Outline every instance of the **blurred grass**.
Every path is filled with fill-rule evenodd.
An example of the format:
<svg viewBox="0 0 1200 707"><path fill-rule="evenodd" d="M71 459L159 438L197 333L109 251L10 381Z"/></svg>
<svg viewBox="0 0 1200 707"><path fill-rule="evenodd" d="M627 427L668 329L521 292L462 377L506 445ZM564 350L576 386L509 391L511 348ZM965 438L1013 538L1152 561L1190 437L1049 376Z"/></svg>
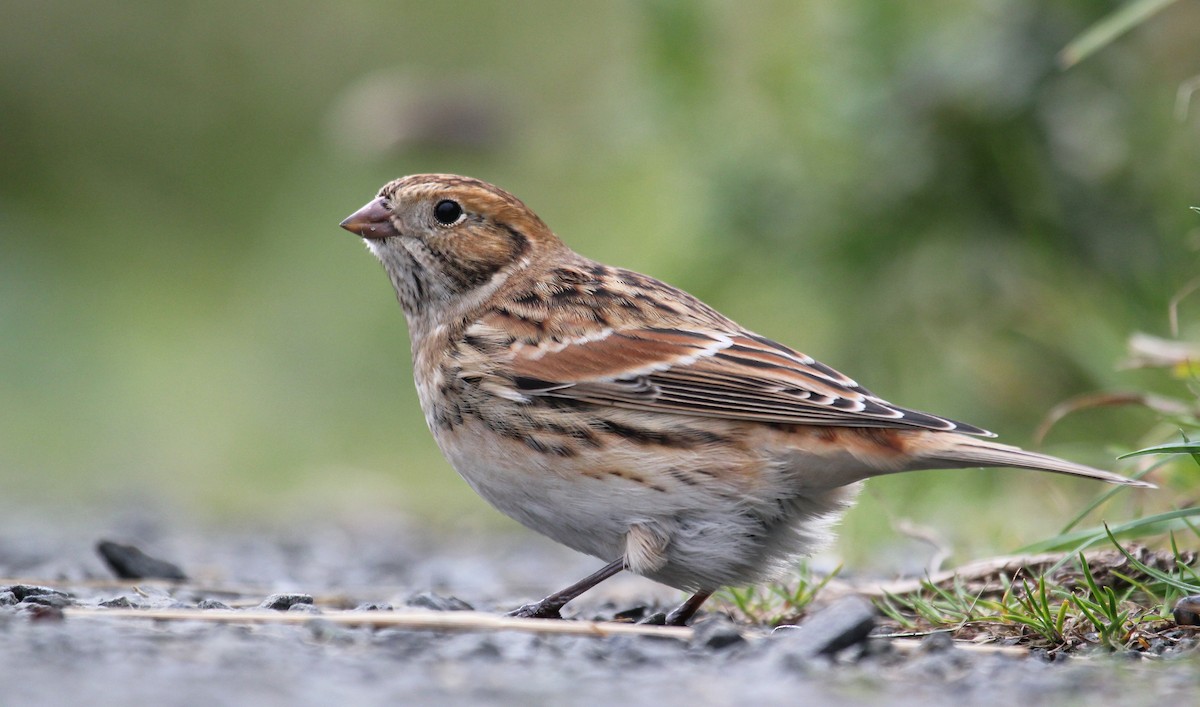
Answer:
<svg viewBox="0 0 1200 707"><path fill-rule="evenodd" d="M572 245L587 255L655 274L702 297L747 326L818 356L894 401L982 424L1023 445L1046 409L1076 393L1122 387L1154 388L1152 378L1113 370L1130 330L1163 331L1166 301L1194 272L1197 122L1171 119L1176 89L1198 65L1200 8L1179 2L1068 71L1056 68L1056 52L1108 11L1091 3L1000 0L984 3L767 2L735 7L663 0L592 5L459 3L127 3L115 8L61 0L5 6L0 52L0 486L8 498L31 504L95 503L162 494L206 512L261 515L294 504L400 506L441 518L490 513L450 471L424 428L412 388L403 320L380 268L336 223L391 177L419 171L457 171L493 181L521 196ZM877 481L848 521L843 549L850 555L890 534L890 517L926 518L963 547L1018 545L1053 531L1093 488L1018 472L929 472ZM1088 413L1059 427L1050 441L1084 461L1110 465L1103 444L1130 449L1146 422L1138 412Z"/></svg>

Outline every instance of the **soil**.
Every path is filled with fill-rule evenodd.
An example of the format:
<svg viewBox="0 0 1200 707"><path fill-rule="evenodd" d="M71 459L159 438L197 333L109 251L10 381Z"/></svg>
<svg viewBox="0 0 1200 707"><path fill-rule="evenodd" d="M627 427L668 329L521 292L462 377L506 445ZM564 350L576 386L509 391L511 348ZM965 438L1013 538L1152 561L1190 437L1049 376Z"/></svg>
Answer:
<svg viewBox="0 0 1200 707"><path fill-rule="evenodd" d="M591 573L600 564L526 533L432 533L403 519L351 518L291 523L275 528L204 525L144 511L88 516L10 510L0 514L0 705L224 705L545 704L568 705L848 704L927 705L1002 704L1190 704L1200 680L1200 662L1194 649L1153 656L1132 653L1080 655L1049 661L1034 651L971 647L937 634L918 643L863 637L863 604L842 602L815 612L797 629L774 631L737 624L716 613L700 614L690 635L554 635L534 629L428 630L369 624L368 617L476 609L493 617ZM619 576L563 610L569 620L639 617L669 608L681 595L639 578ZM120 579L95 548L102 541L114 542L134 567L175 567L187 580ZM296 617L295 623L208 620L231 613ZM148 619L140 612L197 611L196 620ZM364 616L364 625L340 621L346 617Z"/></svg>

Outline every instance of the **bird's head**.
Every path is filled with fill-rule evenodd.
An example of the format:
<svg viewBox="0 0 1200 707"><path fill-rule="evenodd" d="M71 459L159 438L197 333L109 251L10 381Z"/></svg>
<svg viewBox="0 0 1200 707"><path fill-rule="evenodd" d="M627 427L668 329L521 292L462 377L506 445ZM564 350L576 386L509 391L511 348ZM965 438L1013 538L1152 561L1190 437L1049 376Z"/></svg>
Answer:
<svg viewBox="0 0 1200 707"><path fill-rule="evenodd" d="M385 185L374 199L340 223L342 227L364 239L369 249L383 264L395 288L401 305L409 318L437 309L480 298L496 290L507 277L530 262L565 247L532 210L511 194L482 181L448 174L421 174L400 178Z"/></svg>

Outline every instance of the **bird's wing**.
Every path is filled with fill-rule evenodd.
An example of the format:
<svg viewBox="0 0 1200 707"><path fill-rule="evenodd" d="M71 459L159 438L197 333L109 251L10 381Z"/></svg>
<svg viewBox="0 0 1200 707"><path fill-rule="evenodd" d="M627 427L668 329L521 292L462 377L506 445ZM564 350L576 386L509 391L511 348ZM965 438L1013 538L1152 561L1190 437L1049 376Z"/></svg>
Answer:
<svg viewBox="0 0 1200 707"><path fill-rule="evenodd" d="M649 411L787 424L930 429L993 436L983 429L921 412L897 407L871 393L850 378L800 352L750 332L694 328L639 328L607 330L579 339L514 344L509 373L518 393L528 396L542 396Z"/></svg>

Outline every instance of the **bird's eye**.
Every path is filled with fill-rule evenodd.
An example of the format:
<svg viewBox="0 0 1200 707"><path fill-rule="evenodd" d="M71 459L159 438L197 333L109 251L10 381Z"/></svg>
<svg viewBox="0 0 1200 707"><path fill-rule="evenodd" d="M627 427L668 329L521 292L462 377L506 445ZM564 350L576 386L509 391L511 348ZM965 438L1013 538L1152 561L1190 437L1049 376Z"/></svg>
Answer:
<svg viewBox="0 0 1200 707"><path fill-rule="evenodd" d="M434 206L434 216L437 221L444 225L451 225L458 221L463 215L463 210L460 204L452 200L441 200Z"/></svg>

